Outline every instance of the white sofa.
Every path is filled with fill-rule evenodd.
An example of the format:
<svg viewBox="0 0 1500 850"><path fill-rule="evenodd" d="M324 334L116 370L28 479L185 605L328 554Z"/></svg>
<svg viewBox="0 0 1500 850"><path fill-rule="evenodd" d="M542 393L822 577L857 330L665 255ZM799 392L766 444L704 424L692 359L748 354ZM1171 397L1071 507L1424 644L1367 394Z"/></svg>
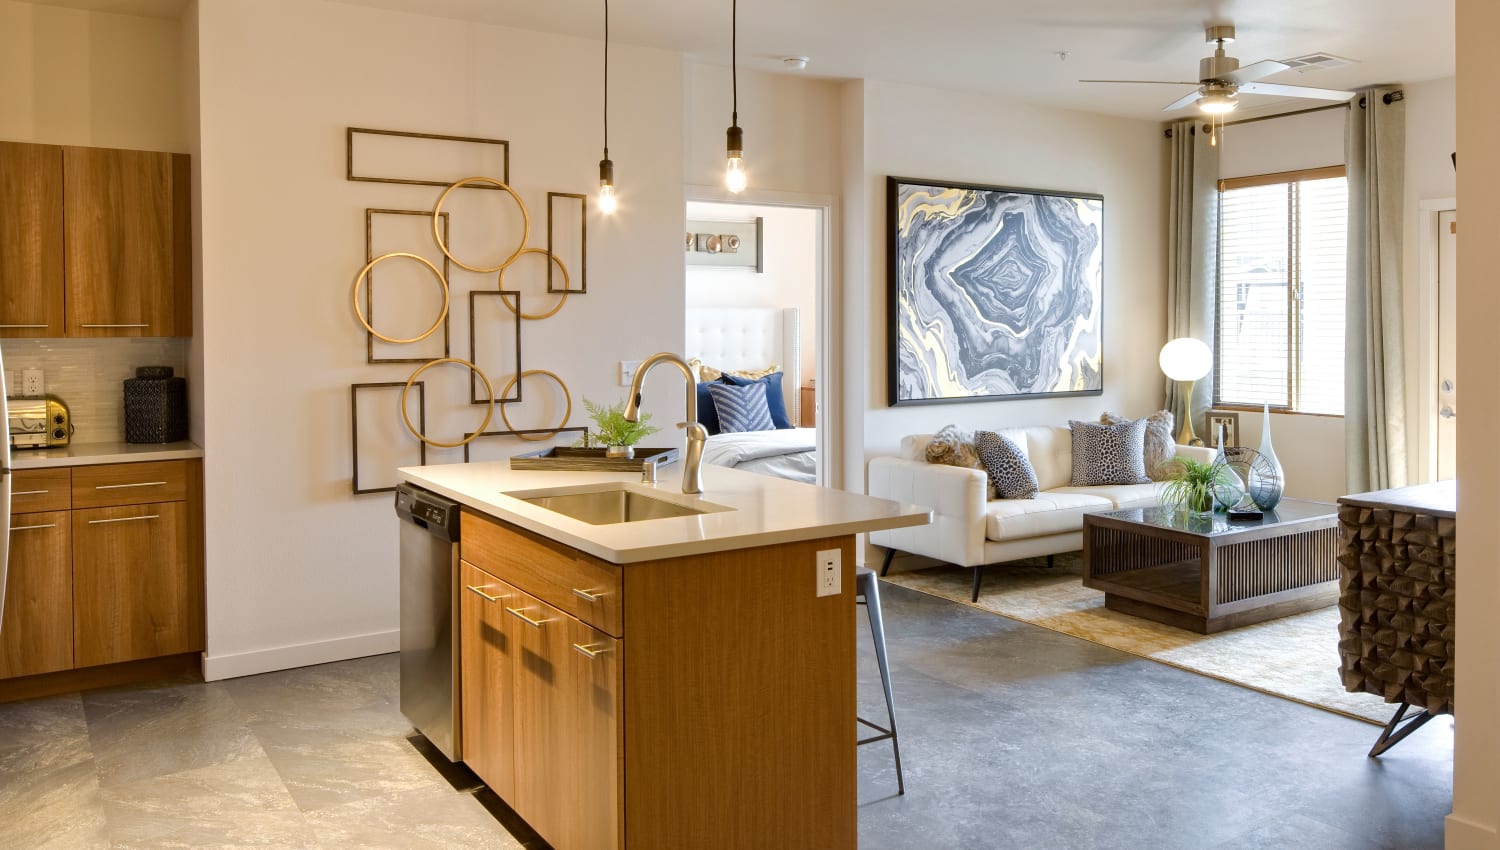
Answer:
<svg viewBox="0 0 1500 850"><path fill-rule="evenodd" d="M1034 498L1021 500L989 499L985 470L927 463L924 454L933 435L923 434L903 438L900 457L876 457L869 462L869 495L930 507L935 519L930 525L870 533L870 542L888 549L881 573L886 573L897 550L974 568L973 599L977 600L984 565L1081 549L1083 517L1087 513L1154 505L1158 500L1158 483L1072 487L1072 441L1069 427L1038 426L1000 430L1024 451L1036 473L1041 490ZM1212 448L1177 446L1177 456L1207 462L1217 454Z"/></svg>

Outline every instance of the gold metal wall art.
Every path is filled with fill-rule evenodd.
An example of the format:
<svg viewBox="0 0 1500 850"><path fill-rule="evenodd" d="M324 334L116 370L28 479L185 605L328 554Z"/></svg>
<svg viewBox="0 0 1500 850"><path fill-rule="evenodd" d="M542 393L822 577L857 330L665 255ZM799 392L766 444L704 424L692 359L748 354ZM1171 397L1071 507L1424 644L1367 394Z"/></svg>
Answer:
<svg viewBox="0 0 1500 850"><path fill-rule="evenodd" d="M568 292L575 294L587 294L587 288L587 195L578 193L548 192L547 241L547 254L559 258L559 266L562 264L555 235L558 201L576 200L579 208L579 251L578 276L579 288L571 290L565 272L561 288L554 286L554 277L549 263L547 273L547 289L548 293Z"/></svg>
<svg viewBox="0 0 1500 850"><path fill-rule="evenodd" d="M524 250L529 239L531 223L528 210L519 195L507 184L489 177L475 176L458 181L448 186L439 197L432 212L434 217L432 230L434 239L444 255L454 263L467 270L478 273L493 273L502 271L517 259ZM455 257L449 249L446 237L438 225L438 218L441 214L441 210L449 195L456 189L475 184L491 185L508 193L518 206L523 218L523 228L521 237L514 251L501 263L492 267L486 267L470 265Z"/></svg>
<svg viewBox="0 0 1500 850"><path fill-rule="evenodd" d="M566 403L566 409L561 422L554 430L529 429L525 431L518 431L508 419L504 405L501 405L501 418L507 428L516 436L525 441L543 441L557 435L565 429L571 416L572 408L571 395L569 389L559 376L550 371L537 369L524 371L511 378L502 391L502 395L509 392L512 386L527 377L538 375L549 377L562 389ZM482 425L480 431L485 430Z"/></svg>
<svg viewBox="0 0 1500 850"><path fill-rule="evenodd" d="M358 401L360 390L405 387L412 386L408 383L396 381L394 382L360 383L351 384L350 389L351 413L351 480L352 490L355 495L374 493L390 492L396 489L395 485L380 487L362 487L360 482L359 461L359 426ZM425 383L418 381L414 385L419 391L419 423L425 431ZM426 442L418 442L419 465L426 465ZM403 406L405 391L403 388Z"/></svg>
<svg viewBox="0 0 1500 850"><path fill-rule="evenodd" d="M508 184L510 180L509 163L509 144L507 140L473 137L348 127L346 133L346 178L351 181L431 186L449 186L449 180L387 177L381 177L355 174L356 140L359 136L395 137L490 146L497 146L502 155L502 182ZM486 185L476 185L471 188L484 189L494 189L497 187Z"/></svg>
<svg viewBox="0 0 1500 850"><path fill-rule="evenodd" d="M478 302L481 297L499 297L508 309L510 305L503 300L508 296L515 296L519 305L521 296L520 291L500 290L473 290L468 293L469 301L469 350L471 363L479 363L477 326ZM516 310L510 309L514 322L515 346L515 372L519 374L522 370L521 337L521 314ZM507 396L503 393L495 399L497 403L521 402L522 398L521 383L515 381L516 393L514 397ZM476 375L470 374L471 392L470 404L485 404L486 400L478 396Z"/></svg>
<svg viewBox="0 0 1500 850"><path fill-rule="evenodd" d="M463 359L447 357L435 359L419 367L406 381L401 394L400 409L403 420L408 430L425 444L439 448L455 448L465 446L486 429L492 420L495 410L495 395L493 386L488 377L473 363ZM425 421L422 429L414 427L409 416L407 405L408 394L411 387L424 372L433 367L446 363L452 363L464 366L479 377L485 386L489 397L486 413L478 429L478 433L468 435L456 442L444 442L432 440L425 435Z"/></svg>
<svg viewBox="0 0 1500 850"><path fill-rule="evenodd" d="M431 335L446 322L450 304L450 294L448 281L441 271L430 261L419 255L406 252L391 252L372 259L364 266L354 280L352 291L352 301L357 318L368 333L386 342L394 344L406 344L420 341ZM396 258L407 258L419 262L430 270L441 286L443 297L440 314L428 329L418 336L409 338L396 338L385 335L374 329L366 317L360 303L360 291L361 285L379 263Z"/></svg>
<svg viewBox="0 0 1500 850"><path fill-rule="evenodd" d="M376 216L432 216L429 210L382 209L366 208L365 213L365 257L367 262L374 259L374 220ZM398 363L419 363L428 361L431 356L393 357L376 357L375 352L375 335L367 331L367 364ZM365 301L366 317L372 325L375 320L375 274L373 268L368 276ZM450 340L450 313L442 321L443 337L442 357L451 355ZM450 279L450 262L445 256L442 261L442 275L445 280ZM447 235L449 226L449 213L442 213L442 230Z"/></svg>
<svg viewBox="0 0 1500 850"><path fill-rule="evenodd" d="M554 290L562 296L549 311L542 313L526 313L521 311L519 304L519 298L513 305L507 296L502 295L502 302L513 312L518 314L522 320L538 321L547 319L558 313L566 303L570 293L568 288L569 276L567 268L559 258L543 249L535 248L524 248L521 254L540 254L547 257L552 261L548 264L549 272L553 264L561 271L563 283L563 290ZM505 271L500 270L498 278L498 284L502 293L509 292L503 288Z"/></svg>

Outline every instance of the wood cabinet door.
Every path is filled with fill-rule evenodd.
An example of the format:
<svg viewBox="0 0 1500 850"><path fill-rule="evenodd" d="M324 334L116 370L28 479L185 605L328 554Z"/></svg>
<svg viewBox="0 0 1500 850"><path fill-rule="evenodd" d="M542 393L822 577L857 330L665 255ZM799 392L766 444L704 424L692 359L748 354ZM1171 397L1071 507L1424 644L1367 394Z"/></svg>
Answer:
<svg viewBox="0 0 1500 850"><path fill-rule="evenodd" d="M75 147L65 147L63 160L66 276L66 332L69 337L186 335L189 315L179 315L179 281L187 279L189 260L178 256L185 196L174 180L174 155L168 153Z"/></svg>
<svg viewBox="0 0 1500 850"><path fill-rule="evenodd" d="M9 565L3 615L0 625L0 678L33 675L73 668L74 652L70 530L70 520L68 511L11 515Z"/></svg>
<svg viewBox="0 0 1500 850"><path fill-rule="evenodd" d="M76 510L72 511L74 603L74 657L77 668L203 650L204 642L202 570L189 552L190 522L186 502L161 503Z"/></svg>
<svg viewBox="0 0 1500 850"><path fill-rule="evenodd" d="M513 661L516 649L515 621L505 614L504 607L515 592L513 588L467 562L461 562L460 628L462 760L500 797L511 804L515 796L514 748Z"/></svg>
<svg viewBox="0 0 1500 850"><path fill-rule="evenodd" d="M623 784L622 713L621 703L623 659L619 656L622 642L579 621L568 618L569 642L565 672L571 733L565 737L562 758L572 780L565 797L569 802L567 847L577 850L620 850L622 843Z"/></svg>
<svg viewBox="0 0 1500 850"><path fill-rule="evenodd" d="M515 718L515 793L510 805L553 847L571 847L567 839L567 825L570 818L568 788L576 767L567 763L571 720L569 706L571 695L569 675L572 668L569 625L570 616L519 590L503 604L506 616L514 619L517 651L514 670Z"/></svg>
<svg viewBox="0 0 1500 850"><path fill-rule="evenodd" d="M64 332L64 241L62 148L57 146L4 142L0 144L0 333L0 337L61 337Z"/></svg>

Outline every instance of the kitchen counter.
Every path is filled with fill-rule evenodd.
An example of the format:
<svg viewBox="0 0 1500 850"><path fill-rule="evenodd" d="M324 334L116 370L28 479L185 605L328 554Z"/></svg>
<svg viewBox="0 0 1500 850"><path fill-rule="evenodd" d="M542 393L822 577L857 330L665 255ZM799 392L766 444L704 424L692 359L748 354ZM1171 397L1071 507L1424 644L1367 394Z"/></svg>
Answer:
<svg viewBox="0 0 1500 850"><path fill-rule="evenodd" d="M406 480L457 501L470 508L619 565L926 524L932 520L930 509L711 465L702 467L702 495L690 497L681 493L681 462L662 468L659 484L641 484L639 472L598 472L511 470L507 461L400 468L399 473ZM711 512L697 515L602 525L593 525L532 504L507 494L585 489L612 484L682 505L707 507Z"/></svg>
<svg viewBox="0 0 1500 850"><path fill-rule="evenodd" d="M12 468L19 470L186 459L204 457L204 450L189 440L158 444L141 444L121 442L77 443L64 447L41 449L13 449L11 453Z"/></svg>

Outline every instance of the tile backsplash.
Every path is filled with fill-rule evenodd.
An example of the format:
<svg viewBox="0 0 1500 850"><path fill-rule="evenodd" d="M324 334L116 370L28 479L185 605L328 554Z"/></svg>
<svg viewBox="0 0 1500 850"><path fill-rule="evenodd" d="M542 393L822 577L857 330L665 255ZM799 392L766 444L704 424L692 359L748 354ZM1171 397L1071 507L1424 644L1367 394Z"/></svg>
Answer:
<svg viewBox="0 0 1500 850"><path fill-rule="evenodd" d="M76 430L72 440L75 444L124 441L123 380L134 377L138 366L172 366L175 375L186 376L189 342L187 338L111 338L104 339L0 339L6 373L19 373L22 369L39 368L44 369L45 391L66 401Z"/></svg>

